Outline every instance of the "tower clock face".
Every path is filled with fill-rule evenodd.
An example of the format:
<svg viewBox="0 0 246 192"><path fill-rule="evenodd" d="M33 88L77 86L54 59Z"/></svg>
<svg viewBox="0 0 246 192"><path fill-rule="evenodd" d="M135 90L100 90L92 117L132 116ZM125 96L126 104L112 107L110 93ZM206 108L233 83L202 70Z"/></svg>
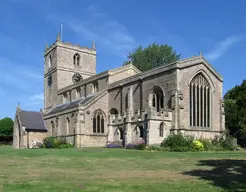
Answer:
<svg viewBox="0 0 246 192"><path fill-rule="evenodd" d="M52 77L53 76L49 75L48 80L48 86L50 87L52 84Z"/></svg>
<svg viewBox="0 0 246 192"><path fill-rule="evenodd" d="M82 77L79 73L75 73L72 78L73 83L78 83L78 82L82 81Z"/></svg>

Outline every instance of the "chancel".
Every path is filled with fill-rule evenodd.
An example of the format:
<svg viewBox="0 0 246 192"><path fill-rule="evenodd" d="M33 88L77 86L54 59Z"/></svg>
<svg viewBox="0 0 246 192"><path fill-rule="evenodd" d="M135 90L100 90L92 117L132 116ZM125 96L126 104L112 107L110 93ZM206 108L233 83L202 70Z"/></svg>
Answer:
<svg viewBox="0 0 246 192"><path fill-rule="evenodd" d="M160 144L168 135L181 133L193 135L198 138L212 138L223 133L225 129L225 125L222 93L223 79L207 61L202 54L155 68L143 73L130 63L121 67L96 74L96 47L93 43L91 48L77 45L62 41L58 34L56 41L50 46L46 46L44 52L44 110L36 113L24 112L18 106L14 126L14 148L23 148L32 147L31 143L40 141L44 138L50 136L61 138L72 144L76 147L103 146L107 143L117 141L126 144L142 139L148 144ZM42 119L43 125L26 116L35 114ZM26 129L24 122L31 126ZM33 130L31 135L28 130Z"/></svg>

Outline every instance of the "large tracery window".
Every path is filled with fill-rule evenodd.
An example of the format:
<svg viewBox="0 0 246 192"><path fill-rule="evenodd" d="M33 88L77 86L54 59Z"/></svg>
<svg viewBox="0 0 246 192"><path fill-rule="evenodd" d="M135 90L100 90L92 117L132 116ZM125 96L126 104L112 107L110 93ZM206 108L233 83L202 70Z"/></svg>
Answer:
<svg viewBox="0 0 246 192"><path fill-rule="evenodd" d="M190 83L190 126L203 127L210 127L211 121L211 116L210 112L211 108L211 88L209 83L205 77L200 73L194 77Z"/></svg>
<svg viewBox="0 0 246 192"><path fill-rule="evenodd" d="M102 111L101 110L97 110L94 115L93 118L93 133L104 133L104 116Z"/></svg>

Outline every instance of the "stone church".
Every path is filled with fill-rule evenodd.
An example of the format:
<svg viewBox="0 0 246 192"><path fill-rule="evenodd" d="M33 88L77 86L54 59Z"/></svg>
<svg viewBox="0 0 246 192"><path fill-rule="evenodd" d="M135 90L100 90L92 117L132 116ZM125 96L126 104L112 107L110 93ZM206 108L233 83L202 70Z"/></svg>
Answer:
<svg viewBox="0 0 246 192"><path fill-rule="evenodd" d="M103 146L107 143L117 141L127 144L142 138L148 144L159 144L170 134L184 133L193 135L197 137L211 138L224 132L225 128L224 112L222 96L223 79L201 54L196 56L158 67L143 73L131 64L96 74L96 49L94 44L89 48L61 41L58 34L57 40L50 46L46 46L44 53L44 109L39 112L29 112L29 116L34 113L39 113L45 123L40 127L40 119L26 117L24 123L33 125L26 130L19 113L23 112L18 106L14 127L14 148L21 148L32 147L33 142L42 141L43 137L52 136L57 137L75 145L75 147L96 146Z"/></svg>

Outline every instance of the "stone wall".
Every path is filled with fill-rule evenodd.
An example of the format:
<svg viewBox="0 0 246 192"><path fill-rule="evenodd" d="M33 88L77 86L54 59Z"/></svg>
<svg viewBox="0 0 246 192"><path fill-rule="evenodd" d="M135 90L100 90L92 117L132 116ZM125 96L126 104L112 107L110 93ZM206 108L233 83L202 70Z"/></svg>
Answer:
<svg viewBox="0 0 246 192"><path fill-rule="evenodd" d="M208 139L212 139L216 136L220 136L221 134L221 132L216 132L204 130L188 130L184 131L184 134L188 135L192 135L196 138L198 139L201 138Z"/></svg>
<svg viewBox="0 0 246 192"><path fill-rule="evenodd" d="M104 112L105 116L105 133L107 133L107 126L108 116L107 118L108 110L108 93L106 92L104 92L96 98L87 106L86 105L85 112L85 134L93 134L93 116L96 110L100 109Z"/></svg>
<svg viewBox="0 0 246 192"><path fill-rule="evenodd" d="M222 113L221 109L222 97L222 81L218 79L218 78L208 67L201 63L200 65L191 66L187 68L181 69L178 73L178 89L182 92L184 97L183 100L184 107L183 112L183 118L181 119L180 120L186 128L190 128L190 122L189 93L189 84L192 79L197 73L201 72L204 76L209 82L212 89L211 102L211 123L210 130L213 131L223 131L224 129L224 125L222 125Z"/></svg>
<svg viewBox="0 0 246 192"><path fill-rule="evenodd" d="M50 48L46 50L45 55L45 68L44 89L45 111L56 104L61 102L61 97L57 98L57 94L58 90L73 84L72 77L75 73L80 73L83 79L90 77L96 74L96 51L88 48L84 48L79 46L61 42L57 40ZM77 52L80 56L80 61L79 65L74 65L73 58ZM50 88L48 85L48 78L51 74L52 78L52 84ZM48 67L48 63L51 58L52 63L51 67Z"/></svg>
<svg viewBox="0 0 246 192"><path fill-rule="evenodd" d="M44 75L44 103L45 109L47 109L57 104L57 93L58 85L57 78L58 80L57 71L55 70L53 70ZM48 79L50 75L52 79L52 85L50 86L48 86Z"/></svg>
<svg viewBox="0 0 246 192"><path fill-rule="evenodd" d="M43 142L43 139L47 137L47 132L30 131L27 135L28 135L28 142L29 148L31 148L35 147L35 142Z"/></svg>
<svg viewBox="0 0 246 192"><path fill-rule="evenodd" d="M74 144L78 147L82 146L82 144L86 141L84 141L82 136L84 135L91 136L99 136L97 137L93 137L95 140L95 138L99 138L98 143L101 147L102 144L100 139L108 134L107 121L107 116L108 110L107 106L108 98L107 93L108 92L104 91L86 106L79 113L79 109L75 110L71 110L58 113L60 114L56 114L52 117L48 118L45 119L46 126L48 129L48 136L53 136L64 139L66 140L66 142ZM92 117L94 113L97 109L102 109L105 114L105 126L104 124L105 133L99 135L93 134L93 123L92 121L93 117ZM67 122L67 118L69 119L70 125L70 132L68 129ZM51 122L55 123L54 124L55 131L52 131L52 124ZM56 134L52 135L52 133ZM92 145L96 145L95 143Z"/></svg>
<svg viewBox="0 0 246 192"><path fill-rule="evenodd" d="M76 125L76 118L78 114L78 110L72 110L65 112L53 117L46 119L45 118L45 123L48 130L48 136L59 136L57 137L71 136L75 134ZM55 123L54 124L54 132L52 129L52 124L51 122ZM70 126L68 126L67 121L68 118L69 120ZM53 131L54 135L52 133Z"/></svg>
<svg viewBox="0 0 246 192"><path fill-rule="evenodd" d="M88 146L91 145L96 146L96 145L100 146L105 145L107 139L108 131L108 125L107 127L108 118L107 113L108 115L108 94L106 90L105 92L103 92L98 96L90 103L86 106L84 112L85 116L83 128L84 128L83 134L85 135L81 136L81 143L82 147L84 145ZM100 134L93 133L93 116L96 110L97 110L100 109L103 111L104 119L104 133L100 133ZM85 138L85 139L89 138L92 138L93 142L92 140L91 143L86 140L82 139Z"/></svg>
<svg viewBox="0 0 246 192"><path fill-rule="evenodd" d="M166 109L170 108L170 101L172 92L175 90L177 81L176 78L176 72L174 71L168 71L170 72L165 72L160 74L156 74L141 81L137 79L136 80L128 84L122 86L122 105L121 102L121 88L120 86L113 89L109 90L109 109L114 108L116 108L120 113L121 109L121 105L122 107L122 113L126 112L126 101L127 101L126 97L127 93L129 98L130 97L129 92L131 88L132 90L132 102L128 101L128 107L132 108L133 111L140 110L140 106L142 105L142 109L147 109L149 106L149 95L154 86L159 85L157 86L161 87L164 93L164 109ZM132 103L132 106L129 105ZM142 89L142 93L141 95L141 91ZM142 96L142 101L141 99Z"/></svg>
<svg viewBox="0 0 246 192"><path fill-rule="evenodd" d="M174 90L176 90L177 76L176 69L172 69L174 70L165 71L161 73L157 74L155 74L152 76L145 79L144 78L143 85L143 108L148 108L149 104L148 101L149 99L149 95L154 86L158 86L161 87L164 93L164 109L170 109L170 105L169 104L171 96Z"/></svg>
<svg viewBox="0 0 246 192"><path fill-rule="evenodd" d="M108 84L108 77L104 77L99 79L98 79L79 86L77 86L69 90L67 90L63 92L58 95L58 104L62 104L64 102L62 98L63 98L63 94L66 93L68 96L71 92L71 96L70 101L78 100L78 99L86 97L89 95L99 92L107 88ZM98 84L97 89L98 87L97 91L95 88L95 84ZM79 89L79 93L78 91Z"/></svg>
<svg viewBox="0 0 246 192"><path fill-rule="evenodd" d="M107 141L107 136L105 135L81 135L80 137L81 143L81 147L101 147L105 146L105 145Z"/></svg>
<svg viewBox="0 0 246 192"><path fill-rule="evenodd" d="M109 101L108 106L109 110L113 108L117 109L118 112L120 112L121 108L121 89L119 88L115 88L117 89L110 90L108 94L109 94L109 99L110 103Z"/></svg>
<svg viewBox="0 0 246 192"><path fill-rule="evenodd" d="M158 144L158 145L166 138L170 135L171 122L167 121L166 122L160 121L150 120L148 123L149 130L148 131L148 144L150 145L154 144ZM160 133L160 127L161 123L164 123L163 130L163 135L161 138Z"/></svg>
<svg viewBox="0 0 246 192"><path fill-rule="evenodd" d="M96 73L96 51L86 48L79 48L72 45L64 45L63 43L59 43L57 49L57 53L58 57L57 60L59 67L63 68L72 69L76 71L90 75L95 75ZM80 56L80 64L76 66L76 65L73 64L73 57L77 52Z"/></svg>
<svg viewBox="0 0 246 192"><path fill-rule="evenodd" d="M20 140L19 135L19 130L20 132L19 125L17 119L17 115L15 115L15 118L13 126L13 148L15 149L19 149L19 138Z"/></svg>
<svg viewBox="0 0 246 192"><path fill-rule="evenodd" d="M121 80L135 75L139 73L139 72L141 72L136 69L132 67L134 66L129 65L125 65L127 66L124 66L120 68L114 70L110 70L112 71L110 76L109 77L109 82L110 84Z"/></svg>

